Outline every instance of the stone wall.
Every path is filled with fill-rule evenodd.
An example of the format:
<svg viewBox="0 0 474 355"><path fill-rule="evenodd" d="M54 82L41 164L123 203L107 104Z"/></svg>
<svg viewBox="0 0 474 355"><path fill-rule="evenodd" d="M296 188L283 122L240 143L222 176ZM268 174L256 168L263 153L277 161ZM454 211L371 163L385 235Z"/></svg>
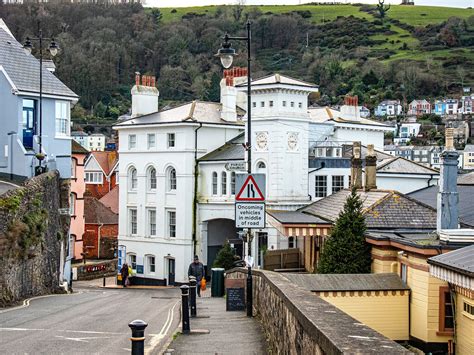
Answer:
<svg viewBox="0 0 474 355"><path fill-rule="evenodd" d="M0 282L1 288L0 307L12 305L26 298L61 291L59 287L61 246L68 229L68 219L60 216L59 211L62 193L67 197L67 183L61 182L57 172L50 172L26 181L22 187L10 191L0 196Z"/></svg>
<svg viewBox="0 0 474 355"><path fill-rule="evenodd" d="M90 280L104 277L115 276L117 275L117 259L83 265L78 265L75 267L73 267L73 271L74 279L79 281L84 280Z"/></svg>
<svg viewBox="0 0 474 355"><path fill-rule="evenodd" d="M261 320L267 339L270 353L283 354L409 354L410 352L400 345L383 336L367 326L360 323L356 320L327 302L308 291L292 283L281 274L269 271L253 270L254 311ZM227 273L227 278L246 278L246 269L233 269Z"/></svg>

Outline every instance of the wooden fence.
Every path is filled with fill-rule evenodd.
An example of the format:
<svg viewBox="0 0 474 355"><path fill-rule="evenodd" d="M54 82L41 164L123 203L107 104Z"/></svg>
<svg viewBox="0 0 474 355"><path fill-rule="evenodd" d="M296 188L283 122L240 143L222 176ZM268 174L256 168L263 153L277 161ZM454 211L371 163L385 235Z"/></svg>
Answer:
<svg viewBox="0 0 474 355"><path fill-rule="evenodd" d="M290 249L267 250L264 256L264 269L274 271L282 271L286 269L289 269L293 271L299 271L304 268L303 259L300 249L296 248Z"/></svg>

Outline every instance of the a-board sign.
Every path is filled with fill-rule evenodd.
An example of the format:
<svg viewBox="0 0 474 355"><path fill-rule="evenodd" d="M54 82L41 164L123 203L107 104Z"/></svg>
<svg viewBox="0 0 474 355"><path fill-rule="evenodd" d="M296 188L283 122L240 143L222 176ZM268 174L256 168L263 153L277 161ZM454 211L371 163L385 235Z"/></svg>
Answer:
<svg viewBox="0 0 474 355"><path fill-rule="evenodd" d="M226 311L241 311L245 310L245 289L243 288L226 288Z"/></svg>

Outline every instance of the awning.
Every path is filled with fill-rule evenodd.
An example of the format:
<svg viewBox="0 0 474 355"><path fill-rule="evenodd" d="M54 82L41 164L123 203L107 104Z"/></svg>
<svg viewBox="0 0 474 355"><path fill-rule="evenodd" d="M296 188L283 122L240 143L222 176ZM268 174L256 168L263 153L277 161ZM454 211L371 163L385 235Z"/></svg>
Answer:
<svg viewBox="0 0 474 355"><path fill-rule="evenodd" d="M430 265L430 275L442 280L446 281L455 285L469 290L474 291L474 278L468 277L470 276L463 275L457 272L435 265Z"/></svg>

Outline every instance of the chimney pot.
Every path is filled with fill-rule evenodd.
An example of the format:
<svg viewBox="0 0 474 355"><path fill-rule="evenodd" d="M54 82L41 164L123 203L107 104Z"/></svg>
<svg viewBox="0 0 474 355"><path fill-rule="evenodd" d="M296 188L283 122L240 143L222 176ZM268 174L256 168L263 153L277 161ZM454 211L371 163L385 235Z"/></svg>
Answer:
<svg viewBox="0 0 474 355"><path fill-rule="evenodd" d="M445 141L446 146L446 150L455 150L454 145L454 129L452 128L446 128L445 133L445 137L446 143Z"/></svg>
<svg viewBox="0 0 474 355"><path fill-rule="evenodd" d="M146 77L144 74L142 77L142 86L146 86Z"/></svg>
<svg viewBox="0 0 474 355"><path fill-rule="evenodd" d="M365 186L366 191L377 188L376 183L376 162L377 160L373 144L369 144L367 147L368 149L366 157Z"/></svg>
<svg viewBox="0 0 474 355"><path fill-rule="evenodd" d="M156 87L156 78L157 77L153 76L151 78L151 85L152 87Z"/></svg>
<svg viewBox="0 0 474 355"><path fill-rule="evenodd" d="M140 85L140 72L135 72L135 83L136 85Z"/></svg>
<svg viewBox="0 0 474 355"><path fill-rule="evenodd" d="M362 170L361 147L361 143L359 142L354 142L353 145L353 156L351 160L351 184L354 188L359 189L363 188L362 187Z"/></svg>

